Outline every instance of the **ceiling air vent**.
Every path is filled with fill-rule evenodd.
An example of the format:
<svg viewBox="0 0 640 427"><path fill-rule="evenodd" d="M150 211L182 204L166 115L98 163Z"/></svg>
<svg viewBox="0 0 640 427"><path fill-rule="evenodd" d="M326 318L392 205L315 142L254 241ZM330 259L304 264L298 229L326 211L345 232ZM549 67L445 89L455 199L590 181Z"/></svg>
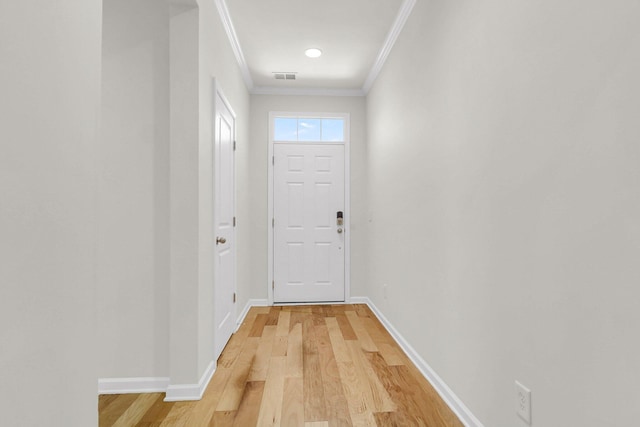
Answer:
<svg viewBox="0 0 640 427"><path fill-rule="evenodd" d="M294 72L274 72L274 78L277 80L296 80L296 73Z"/></svg>

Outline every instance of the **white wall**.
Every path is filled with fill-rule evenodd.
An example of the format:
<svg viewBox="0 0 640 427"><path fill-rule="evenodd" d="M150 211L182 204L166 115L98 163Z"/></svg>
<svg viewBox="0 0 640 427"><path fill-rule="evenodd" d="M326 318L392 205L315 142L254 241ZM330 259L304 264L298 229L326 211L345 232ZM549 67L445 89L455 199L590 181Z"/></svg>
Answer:
<svg viewBox="0 0 640 427"><path fill-rule="evenodd" d="M170 281L169 309L170 327L169 334L170 360L169 377L172 385L196 384L198 380L199 282L199 221L198 217L199 197L199 99L200 95L199 70L199 10L195 6L188 8L171 8L170 19L170 164L169 172L170 192ZM167 392L167 397L173 398L172 393Z"/></svg>
<svg viewBox="0 0 640 427"><path fill-rule="evenodd" d="M27 426L80 427L97 425L95 307L94 273L95 269L94 239L95 215L95 163L100 97L101 2L94 0L67 0L55 2L0 2L0 182L0 422L3 426Z"/></svg>
<svg viewBox="0 0 640 427"><path fill-rule="evenodd" d="M152 0L133 1L123 0L104 0L103 13L102 130L99 158L98 216L99 220L97 284L98 306L98 334L100 338L99 377L159 377L168 376L169 280L169 8L165 3Z"/></svg>
<svg viewBox="0 0 640 427"><path fill-rule="evenodd" d="M212 0L193 1L177 0L168 2L104 0L104 24L103 127L100 157L98 261L100 360L100 378L169 377L172 385L197 384L213 358L213 164L212 139L213 117L213 80L221 87L237 114L238 244L239 294L246 294L249 262L248 196L241 191L247 187L249 96Z"/></svg>
<svg viewBox="0 0 640 427"><path fill-rule="evenodd" d="M366 134L365 99L360 97L297 96L251 95L251 131L249 162L251 229L251 285L250 292L251 298L267 299L268 285L267 252L268 215L267 217L268 182L267 178L268 170L269 112L274 111L301 112L332 112L349 113L351 121L351 208L351 295L356 296L364 295L366 271L367 267L365 257L366 251L364 229L366 218L366 146L365 142Z"/></svg>
<svg viewBox="0 0 640 427"><path fill-rule="evenodd" d="M370 224L368 293L398 329L486 426L500 427L524 426L514 412L514 379L532 389L533 426L619 426L636 424L640 413L638 386L640 347L637 337L640 314L636 304L640 298L640 190L640 126L640 34L637 28L640 6L636 1L518 1L419 1L367 100ZM389 283L389 299L383 299L382 283Z"/></svg>
<svg viewBox="0 0 640 427"><path fill-rule="evenodd" d="M228 100L236 115L236 138L237 142L236 161L237 196L236 213L238 218L237 237L237 254L238 266L237 283L239 296L247 299L248 277L248 267L250 256L250 247L248 221L249 216L248 195L243 191L247 186L249 168L248 161L249 139L249 105L250 97L213 0L199 1L200 9L200 74L199 105L200 116L199 127L200 172L199 183L199 207L200 235L199 250L200 261L199 278L199 370L201 374L212 360L214 352L213 341L214 327L213 272L214 248L213 207L214 193L213 182L214 164L212 145L213 138L215 98L214 93L214 82ZM241 301L238 301L237 308L238 315L242 308Z"/></svg>

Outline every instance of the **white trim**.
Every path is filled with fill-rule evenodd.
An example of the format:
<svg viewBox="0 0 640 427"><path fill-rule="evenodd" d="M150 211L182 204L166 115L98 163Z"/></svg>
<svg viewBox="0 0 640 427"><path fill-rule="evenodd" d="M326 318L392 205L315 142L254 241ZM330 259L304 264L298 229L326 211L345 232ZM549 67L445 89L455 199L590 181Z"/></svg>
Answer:
<svg viewBox="0 0 640 427"><path fill-rule="evenodd" d="M215 0L215 4L228 37L229 41L242 75L245 85L250 92L253 88L253 83L249 69L246 61L238 38L229 13L225 0Z"/></svg>
<svg viewBox="0 0 640 427"><path fill-rule="evenodd" d="M270 111L269 116L268 155L267 159L268 165L268 210L267 214L268 246L268 305L274 305L274 298L272 284L274 279L273 262L273 244L274 240L272 223L274 206L273 200L274 194L273 181L274 175L272 159L274 155L274 138L273 121L275 117L288 117L337 118L343 118L345 122L345 141L338 143L345 146L344 153L344 187L345 206L344 216L345 242L345 265L344 288L344 302L349 301L351 293L350 283L351 269L351 237L351 194L350 153L351 149L350 124L350 113L292 112L284 112ZM291 142L295 144L302 144L299 142ZM321 145L327 145L326 141ZM283 144L288 142L277 142Z"/></svg>
<svg viewBox="0 0 640 427"><path fill-rule="evenodd" d="M394 22L376 59L362 88L362 91L366 94L368 93L376 79L382 69L385 62L405 24L417 0L404 0Z"/></svg>
<svg viewBox="0 0 640 427"><path fill-rule="evenodd" d="M212 189L217 188L216 147L217 130L219 109L218 100L220 100L224 106L230 113L233 119L232 139L235 147L237 132L237 119L236 114L224 93L217 79L212 77L213 97L213 119L211 148L212 174ZM237 294L237 230L235 226L232 229L232 243L233 269L234 273L232 286L234 294ZM217 265L218 259L217 247L214 244L213 248L215 261L213 266L215 266L212 285L214 294L214 301L218 291L218 287L222 286L220 278L220 270ZM232 152L233 160L232 164L233 168L233 216L235 217L237 213L237 181L236 154L235 149ZM217 233L218 215L220 210L217 198L214 194L212 202L213 211L212 219L212 229ZM219 342L223 338L218 336L220 334L214 334L214 360L218 358L226 343ZM232 312L232 318L236 316L237 310L237 306L234 302ZM212 321L217 331L217 326L215 319L215 312L212 317Z"/></svg>
<svg viewBox="0 0 640 427"><path fill-rule="evenodd" d="M264 299L251 299L247 301L245 306L240 314L237 319L237 324L236 331L244 321L251 307L260 307L269 306L268 300Z"/></svg>
<svg viewBox="0 0 640 427"><path fill-rule="evenodd" d="M458 417L463 424L467 427L483 427L483 425L454 393L442 379L428 364L390 322L375 305L369 297L351 297L351 303L360 303L368 305L383 325L423 375L431 384L443 400Z"/></svg>
<svg viewBox="0 0 640 427"><path fill-rule="evenodd" d="M259 95L280 95L287 96L285 95L300 96L333 96L356 97L361 97L366 95L362 89L339 89L317 88L290 88L266 86L261 86L259 87L254 87L250 94Z"/></svg>
<svg viewBox="0 0 640 427"><path fill-rule="evenodd" d="M185 384L169 385L166 390L165 402L188 401L199 400L201 399L215 371L216 365L215 361L211 361L209 365L203 374L198 384Z"/></svg>
<svg viewBox="0 0 640 427"><path fill-rule="evenodd" d="M98 379L98 394L128 394L133 393L137 394L142 393L147 393L164 392L166 391L170 381L168 377L133 377L131 378L102 378Z"/></svg>

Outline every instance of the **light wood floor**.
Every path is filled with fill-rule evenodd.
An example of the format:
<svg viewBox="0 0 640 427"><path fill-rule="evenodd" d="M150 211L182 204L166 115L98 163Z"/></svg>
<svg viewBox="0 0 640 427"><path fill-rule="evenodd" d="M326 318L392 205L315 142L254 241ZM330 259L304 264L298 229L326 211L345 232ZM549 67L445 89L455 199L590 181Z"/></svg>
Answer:
<svg viewBox="0 0 640 427"><path fill-rule="evenodd" d="M189 426L297 426L307 427L336 426L463 426L398 346L366 305L327 305L317 306L253 307L238 332L234 334L218 361L218 367L201 401L169 403L163 402L164 394L101 395L99 399L100 427L123 426Z"/></svg>

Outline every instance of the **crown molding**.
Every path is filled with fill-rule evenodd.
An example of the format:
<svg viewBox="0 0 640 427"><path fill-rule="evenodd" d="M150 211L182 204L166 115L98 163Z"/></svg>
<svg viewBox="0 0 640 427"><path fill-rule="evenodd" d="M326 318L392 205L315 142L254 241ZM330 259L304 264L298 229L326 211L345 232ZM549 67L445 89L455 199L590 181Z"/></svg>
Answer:
<svg viewBox="0 0 640 427"><path fill-rule="evenodd" d="M414 7L416 0L404 0L391 28L361 89L300 88L254 87L253 81L239 41L232 22L225 0L214 0L241 72L245 85L251 94L262 95L290 95L323 96L366 96L382 69L386 60Z"/></svg>
<svg viewBox="0 0 640 427"><path fill-rule="evenodd" d="M259 87L254 87L250 92L254 95L271 95L316 96L335 96L358 97L366 95L361 89L340 89L318 88L284 88L269 86L261 86Z"/></svg>
<svg viewBox="0 0 640 427"><path fill-rule="evenodd" d="M248 66L246 61L239 41L228 10L225 0L215 0L215 4L228 37L237 62L240 68L243 79L246 86L250 92L253 88L253 83Z"/></svg>
<svg viewBox="0 0 640 427"><path fill-rule="evenodd" d="M405 24L417 0L404 0L394 22L376 59L363 86L362 90L365 95L368 93L383 67L385 62Z"/></svg>

